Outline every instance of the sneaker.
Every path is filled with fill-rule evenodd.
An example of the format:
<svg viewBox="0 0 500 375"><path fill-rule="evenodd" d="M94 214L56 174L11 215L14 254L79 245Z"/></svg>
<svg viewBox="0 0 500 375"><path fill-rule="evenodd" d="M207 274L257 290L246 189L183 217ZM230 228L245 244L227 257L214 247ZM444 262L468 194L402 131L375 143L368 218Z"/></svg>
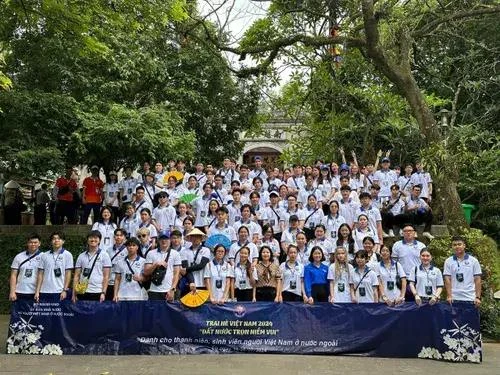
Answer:
<svg viewBox="0 0 500 375"><path fill-rule="evenodd" d="M428 232L423 232L423 236L429 239L429 240L433 240L435 237Z"/></svg>
<svg viewBox="0 0 500 375"><path fill-rule="evenodd" d="M391 229L390 229L388 234L390 238L391 237L395 237L395 234L393 230Z"/></svg>
<svg viewBox="0 0 500 375"><path fill-rule="evenodd" d="M390 235L384 232L382 233L383 237L384 238L390 237L388 236Z"/></svg>

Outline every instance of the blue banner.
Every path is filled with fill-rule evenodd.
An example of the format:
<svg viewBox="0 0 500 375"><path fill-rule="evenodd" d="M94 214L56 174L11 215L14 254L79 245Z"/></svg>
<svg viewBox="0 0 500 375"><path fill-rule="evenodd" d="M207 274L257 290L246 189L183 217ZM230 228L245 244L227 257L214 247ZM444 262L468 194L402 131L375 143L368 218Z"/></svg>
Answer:
<svg viewBox="0 0 500 375"><path fill-rule="evenodd" d="M380 304L319 304L311 306L298 303L231 303L221 306L207 304L195 309L189 309L180 304L157 301L102 303L80 301L75 304L68 301L37 303L18 301L13 304L7 347L7 353L50 354L179 354L226 353L335 354L351 354L384 357L428 358L453 361L478 362L482 360L479 312L472 304L444 304L417 306L411 302L395 308Z"/></svg>

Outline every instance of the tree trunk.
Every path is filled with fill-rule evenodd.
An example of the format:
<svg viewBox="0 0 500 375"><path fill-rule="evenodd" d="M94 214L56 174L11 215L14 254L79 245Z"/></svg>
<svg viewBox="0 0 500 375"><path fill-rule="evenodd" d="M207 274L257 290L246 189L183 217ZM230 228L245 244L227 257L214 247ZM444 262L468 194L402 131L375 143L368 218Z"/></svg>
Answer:
<svg viewBox="0 0 500 375"><path fill-rule="evenodd" d="M362 5L366 42L367 54L371 59L376 68L394 84L401 95L406 99L424 137L426 146L442 141L442 137L439 131L433 114L426 102L423 94L417 84L411 71L410 56L411 38L402 31L399 40L399 61L389 58L384 52L384 48L380 45L378 25L374 11L374 5L372 0L363 0ZM435 177L434 189L438 198L437 206L443 208L442 216L452 232L459 227L468 227L462 210L460 198L457 191L458 173L452 163L442 166L444 172Z"/></svg>

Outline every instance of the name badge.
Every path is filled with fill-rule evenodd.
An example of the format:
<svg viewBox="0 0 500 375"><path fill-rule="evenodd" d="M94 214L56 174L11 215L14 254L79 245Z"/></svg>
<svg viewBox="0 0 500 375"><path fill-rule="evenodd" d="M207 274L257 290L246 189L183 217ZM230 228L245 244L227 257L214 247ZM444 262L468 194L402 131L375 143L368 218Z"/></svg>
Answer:
<svg viewBox="0 0 500 375"><path fill-rule="evenodd" d="M464 281L464 277L463 273L457 273L456 275L456 279L458 282L462 282Z"/></svg>
<svg viewBox="0 0 500 375"><path fill-rule="evenodd" d="M313 222L309 223L309 225L310 229L314 229L315 224L313 223L315 222Z"/></svg>
<svg viewBox="0 0 500 375"><path fill-rule="evenodd" d="M393 282L395 281L387 281L387 289L391 291L394 290L395 283Z"/></svg>
<svg viewBox="0 0 500 375"><path fill-rule="evenodd" d="M26 269L25 272L25 277L27 278L31 278L33 274L33 270L31 269Z"/></svg>
<svg viewBox="0 0 500 375"><path fill-rule="evenodd" d="M83 271L83 276L85 277L89 277L90 273L90 268L84 268Z"/></svg>
<svg viewBox="0 0 500 375"><path fill-rule="evenodd" d="M366 295L366 288L364 287L360 287L358 288L359 294L361 297L365 297Z"/></svg>
<svg viewBox="0 0 500 375"><path fill-rule="evenodd" d="M240 288L242 288L246 287L246 280L239 280L239 284Z"/></svg>
<svg viewBox="0 0 500 375"><path fill-rule="evenodd" d="M104 240L104 245L109 245L110 243L110 237L105 237Z"/></svg>
<svg viewBox="0 0 500 375"><path fill-rule="evenodd" d="M270 220L270 225L273 226L275 226L275 220L273 219Z"/></svg>
<svg viewBox="0 0 500 375"><path fill-rule="evenodd" d="M331 231L331 238L336 238L337 233L335 231Z"/></svg>
<svg viewBox="0 0 500 375"><path fill-rule="evenodd" d="M222 279L217 279L215 283L215 285L217 289L221 289L222 287Z"/></svg>
<svg viewBox="0 0 500 375"><path fill-rule="evenodd" d="M337 289L339 293L340 291L342 294L345 290L345 285L342 281L342 283L338 283L337 285Z"/></svg>
<svg viewBox="0 0 500 375"><path fill-rule="evenodd" d="M114 195L114 192L108 192L108 195L111 199Z"/></svg>
<svg viewBox="0 0 500 375"><path fill-rule="evenodd" d="M297 288L297 284L296 280L290 280L290 289L295 289Z"/></svg>
<svg viewBox="0 0 500 375"><path fill-rule="evenodd" d="M432 286L430 285L426 286L425 287L425 294L429 296L433 294Z"/></svg>
<svg viewBox="0 0 500 375"><path fill-rule="evenodd" d="M204 218L206 215L206 211L201 211L200 216L200 217Z"/></svg>
<svg viewBox="0 0 500 375"><path fill-rule="evenodd" d="M54 273L55 277L61 277L62 273L62 272L60 268L56 268L55 270L54 268Z"/></svg>
<svg viewBox="0 0 500 375"><path fill-rule="evenodd" d="M132 280L132 274L128 273L125 275L125 279L127 282L131 282Z"/></svg>
<svg viewBox="0 0 500 375"><path fill-rule="evenodd" d="M128 194L132 194L132 188L128 188L127 191Z"/></svg>

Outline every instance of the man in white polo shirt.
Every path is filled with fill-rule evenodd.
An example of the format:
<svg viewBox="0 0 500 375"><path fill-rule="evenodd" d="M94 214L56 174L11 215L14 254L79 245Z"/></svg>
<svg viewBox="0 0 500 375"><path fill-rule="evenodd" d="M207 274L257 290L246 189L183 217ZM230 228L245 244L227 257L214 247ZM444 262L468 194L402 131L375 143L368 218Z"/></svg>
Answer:
<svg viewBox="0 0 500 375"><path fill-rule="evenodd" d="M464 238L459 236L452 237L452 247L455 254L447 259L444 264L444 271L443 273L447 295L447 300L450 304L456 301L462 301L473 302L477 308L481 303L481 277L482 271L478 260L471 255L466 253L466 242Z"/></svg>
<svg viewBox="0 0 500 375"><path fill-rule="evenodd" d="M193 291L197 289L206 289L204 273L204 269L212 257L209 248L202 246L202 242L206 237L204 233L196 228L187 234L186 240L192 244L192 246L188 248L184 248L180 253L182 262L181 275L186 276L189 288L180 292L186 295L189 291Z"/></svg>
<svg viewBox="0 0 500 375"><path fill-rule="evenodd" d="M36 289L37 274L41 257L40 244L40 236L34 232L33 234L29 235L27 241L27 249L17 254L12 263L11 268L9 301L23 300L33 300Z"/></svg>
<svg viewBox="0 0 500 375"><path fill-rule="evenodd" d="M65 240L64 233L55 231L51 234L50 239L52 246L52 250L43 253L38 266L37 284L34 298L36 302L43 301L56 301L66 299L68 296L69 286L71 282L71 274L74 265L73 261L73 257L71 253L63 248Z"/></svg>
<svg viewBox="0 0 500 375"><path fill-rule="evenodd" d="M73 288L74 292L72 298L73 302L80 300L96 301L103 302L105 299L112 264L109 255L105 250L101 250L99 246L101 239L101 232L94 230L87 235L87 250L78 256L75 266L75 271L73 279ZM78 290L77 285L87 282L87 286L85 290Z"/></svg>
<svg viewBox="0 0 500 375"><path fill-rule="evenodd" d="M181 263L181 258L179 252L170 247L170 233L167 231L161 231L158 236L159 244L158 249L151 250L146 257L144 272L144 276L151 278L151 285L149 289L148 294L150 300L164 300L173 301L178 282Z"/></svg>

